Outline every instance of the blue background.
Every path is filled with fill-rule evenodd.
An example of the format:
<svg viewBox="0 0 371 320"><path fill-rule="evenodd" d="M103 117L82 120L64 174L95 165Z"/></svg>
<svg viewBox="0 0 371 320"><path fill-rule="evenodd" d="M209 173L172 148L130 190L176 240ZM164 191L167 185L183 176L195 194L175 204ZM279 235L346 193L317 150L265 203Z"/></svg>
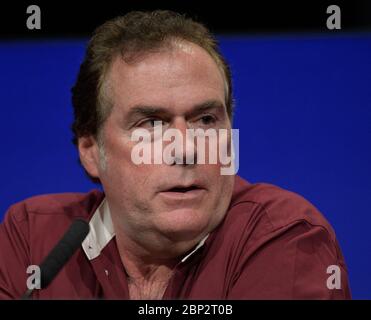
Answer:
<svg viewBox="0 0 371 320"><path fill-rule="evenodd" d="M240 129L240 169L239 174L251 182L269 182L299 193L313 203L326 217L335 229L348 266L353 297L371 299L371 212L369 203L371 195L371 33L332 36L328 34L269 36L220 36L222 50L231 65L234 77L236 108L234 128ZM13 203L36 194L63 192L84 192L96 187L85 176L77 161L77 153L71 142L70 125L72 121L72 109L70 99L70 90L75 80L79 65L83 57L86 39L76 40L57 40L0 42L1 155L0 160L1 175L0 220L8 207Z"/></svg>

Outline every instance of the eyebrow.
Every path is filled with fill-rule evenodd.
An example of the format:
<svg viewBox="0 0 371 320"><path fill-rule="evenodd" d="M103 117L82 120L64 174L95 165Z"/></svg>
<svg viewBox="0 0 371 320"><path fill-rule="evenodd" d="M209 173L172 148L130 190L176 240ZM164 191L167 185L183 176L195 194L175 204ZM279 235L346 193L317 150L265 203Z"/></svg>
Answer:
<svg viewBox="0 0 371 320"><path fill-rule="evenodd" d="M170 112L168 108L157 106L135 105L137 106L132 107L125 119L130 122L133 119L142 117L167 116L171 116L173 112ZM226 111L225 104L217 100L207 100L207 101L194 105L191 110L187 111L186 114L187 117L191 117L212 110L216 110L220 112Z"/></svg>
<svg viewBox="0 0 371 320"><path fill-rule="evenodd" d="M189 116L192 116L200 114L208 111L215 110L222 113L226 112L226 109L225 104L217 100L208 100L200 104L195 105L190 111L186 113L188 117Z"/></svg>

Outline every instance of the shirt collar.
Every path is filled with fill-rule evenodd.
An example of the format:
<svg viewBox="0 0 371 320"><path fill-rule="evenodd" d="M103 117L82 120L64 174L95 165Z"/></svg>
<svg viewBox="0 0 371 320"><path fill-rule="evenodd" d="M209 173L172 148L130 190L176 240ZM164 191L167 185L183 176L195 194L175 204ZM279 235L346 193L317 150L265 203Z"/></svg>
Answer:
<svg viewBox="0 0 371 320"><path fill-rule="evenodd" d="M93 260L94 258L98 257L106 245L112 240L115 235L109 206L107 201L105 197L102 202L96 210L93 215L89 222L90 231L85 239L82 243L82 247L85 253L89 260ZM182 258L181 262L184 262L200 248L204 245L205 242L209 235L208 233L189 254Z"/></svg>
<svg viewBox="0 0 371 320"><path fill-rule="evenodd" d="M189 254L182 258L181 262L183 263L184 262L200 248L204 245L205 242L209 235L208 233L198 244L195 248L195 249L190 252Z"/></svg>
<svg viewBox="0 0 371 320"><path fill-rule="evenodd" d="M98 207L90 220L89 224L90 230L87 236L82 243L82 246L85 253L89 260L91 260L99 256L101 252L104 248L111 240L115 235L108 203L104 198L102 202Z"/></svg>

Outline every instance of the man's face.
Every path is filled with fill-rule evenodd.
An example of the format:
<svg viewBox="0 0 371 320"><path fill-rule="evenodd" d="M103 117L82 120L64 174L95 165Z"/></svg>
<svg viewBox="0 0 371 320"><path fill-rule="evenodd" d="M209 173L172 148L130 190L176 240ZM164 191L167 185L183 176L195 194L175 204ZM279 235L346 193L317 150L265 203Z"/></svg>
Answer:
<svg viewBox="0 0 371 320"><path fill-rule="evenodd" d="M183 42L170 49L148 54L128 65L120 56L114 60L107 76L108 89L107 93L113 105L112 110L103 127L102 138L104 144L105 166L100 165L97 169L111 210L115 228L120 228L128 235L140 242L153 241L162 237L177 241L199 240L219 224L226 212L230 202L235 176L224 176L220 174L220 164L171 165L167 164L134 164L131 157L132 149L138 142L130 141L133 131L140 128L154 132L153 121L162 121L164 131L169 128L179 129L184 136L187 128L216 129L231 129L231 124L226 111L225 100L224 80L215 62L202 48L190 43Z"/></svg>

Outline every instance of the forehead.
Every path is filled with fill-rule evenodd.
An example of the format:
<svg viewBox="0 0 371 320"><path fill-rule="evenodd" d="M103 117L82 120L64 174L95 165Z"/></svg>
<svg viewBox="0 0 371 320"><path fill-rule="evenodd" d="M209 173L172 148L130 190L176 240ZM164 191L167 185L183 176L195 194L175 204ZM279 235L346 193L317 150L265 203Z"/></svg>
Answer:
<svg viewBox="0 0 371 320"><path fill-rule="evenodd" d="M138 104L147 105L157 105L181 112L184 109L201 103L206 100L219 100L223 105L225 100L224 79L219 68L211 56L203 48L188 42L175 43L171 48L164 48L155 52L147 53L132 62L127 62L120 56L115 58L107 75L107 82L109 90L109 96L115 107L124 112Z"/></svg>

